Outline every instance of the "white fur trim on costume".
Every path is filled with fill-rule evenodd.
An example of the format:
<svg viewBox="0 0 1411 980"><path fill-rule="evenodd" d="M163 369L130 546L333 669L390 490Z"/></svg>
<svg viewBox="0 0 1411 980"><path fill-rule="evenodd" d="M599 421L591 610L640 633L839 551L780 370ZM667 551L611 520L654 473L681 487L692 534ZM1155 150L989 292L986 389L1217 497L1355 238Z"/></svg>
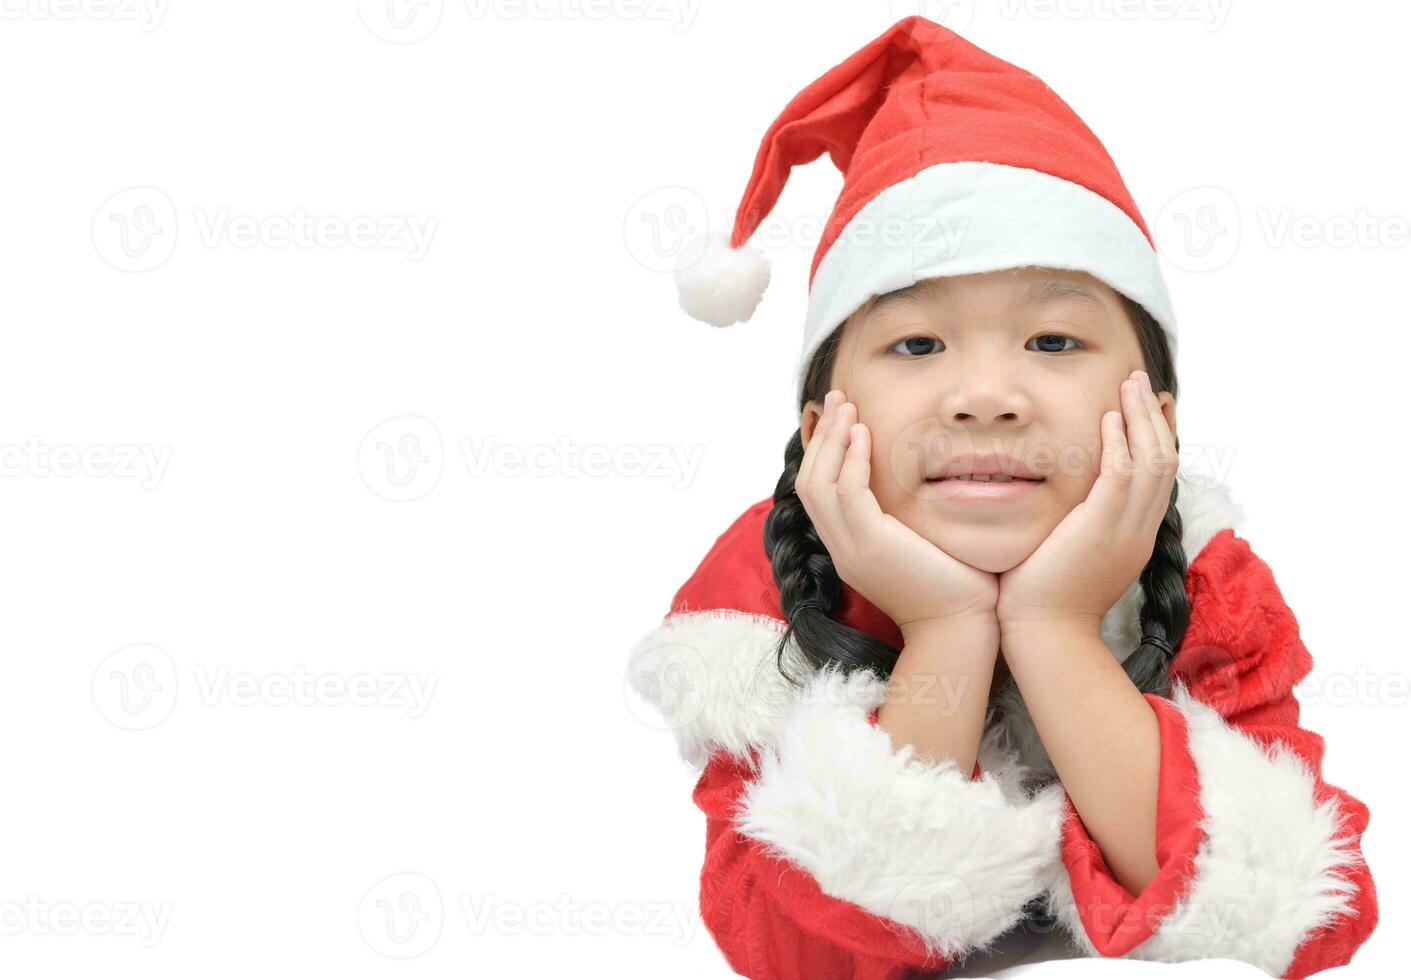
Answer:
<svg viewBox="0 0 1411 980"><path fill-rule="evenodd" d="M1182 541L1188 564L1194 561L1212 537L1221 530L1228 528L1239 530L1244 525L1245 516L1242 506L1233 499L1227 486L1218 473L1198 456L1193 455L1180 463L1177 476L1179 486L1177 508L1182 520Z"/></svg>
<svg viewBox="0 0 1411 980"><path fill-rule="evenodd" d="M871 296L909 286L927 278L1036 266L1085 271L1142 305L1166 331L1175 352L1175 317L1155 250L1135 221L1107 198L1075 182L1029 168L982 162L956 162L933 165L882 190L848 222L820 261L810 285L802 352L795 374L800 397L809 359L830 333Z"/></svg>
<svg viewBox="0 0 1411 980"><path fill-rule="evenodd" d="M749 244L732 249L724 233L714 232L690 239L678 254L674 274L680 305L692 317L719 328L750 319L771 279L769 261Z"/></svg>
<svg viewBox="0 0 1411 980"><path fill-rule="evenodd" d="M631 653L627 678L633 689L659 712L675 735L681 757L698 769L704 767L712 753L722 749L737 757L747 758L750 747L771 744L779 722L798 693L778 671L776 652L786 624L779 620L727 610L676 614L643 638Z"/></svg>
<svg viewBox="0 0 1411 980"><path fill-rule="evenodd" d="M1041 893L1058 860L1064 797L1061 785L1051 784L1029 800L1019 790L1015 770L1003 782L993 771L974 782L949 758L934 763L916 757L910 744L896 749L886 731L868 723L868 713L885 699L886 682L867 670L847 675L830 668L815 675L780 727L778 746L762 753L758 778L746 784L735 824L739 831L808 872L826 894L852 902L874 914L915 929L930 950L951 959L986 947L1021 920L1025 904Z"/></svg>
<svg viewBox="0 0 1411 980"><path fill-rule="evenodd" d="M1163 919L1153 935L1126 954L1129 958L1169 962L1205 958L1228 958L1250 963L1277 977L1286 973L1301 942L1310 932L1351 911L1357 885L1334 871L1361 859L1348 840L1339 838L1339 807L1335 796L1315 804L1315 779L1302 759L1276 740L1267 751L1258 741L1229 725L1215 709L1199 701L1178 681L1172 699L1188 723L1190 751L1199 777L1203 838L1194 859L1195 873L1186 894ZM1088 955L1098 955L1079 918L1067 876L1062 874L1050 894L1054 914Z"/></svg>

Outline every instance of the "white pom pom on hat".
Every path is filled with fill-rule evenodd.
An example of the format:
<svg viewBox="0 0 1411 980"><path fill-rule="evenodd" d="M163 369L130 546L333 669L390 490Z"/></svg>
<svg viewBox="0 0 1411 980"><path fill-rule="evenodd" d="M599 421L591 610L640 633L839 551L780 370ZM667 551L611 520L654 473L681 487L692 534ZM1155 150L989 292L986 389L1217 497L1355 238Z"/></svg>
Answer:
<svg viewBox="0 0 1411 980"><path fill-rule="evenodd" d="M991 55L943 26L916 15L905 17L796 94L764 135L730 233L699 236L680 253L674 272L680 304L690 316L719 327L750 319L769 281L768 261L746 243L775 205L793 167L811 162L826 151L845 179L812 258L802 349L795 367L796 392L800 397L810 360L822 342L870 296L901 289L928 278L1037 266L1086 272L1144 307L1165 331L1175 352L1176 323L1152 236L1108 152L1077 114L1037 76Z"/></svg>
<svg viewBox="0 0 1411 980"><path fill-rule="evenodd" d="M769 262L759 251L748 245L732 249L726 236L719 231L697 236L686 243L678 255L674 273L681 308L694 318L717 327L723 327L749 320L759 303L770 280Z"/></svg>

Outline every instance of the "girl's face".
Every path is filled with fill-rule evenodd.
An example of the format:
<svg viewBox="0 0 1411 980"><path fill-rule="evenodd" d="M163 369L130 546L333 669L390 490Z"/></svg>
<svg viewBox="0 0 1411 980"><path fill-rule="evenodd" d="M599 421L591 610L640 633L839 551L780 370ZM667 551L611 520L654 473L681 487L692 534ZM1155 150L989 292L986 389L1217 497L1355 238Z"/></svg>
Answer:
<svg viewBox="0 0 1411 980"><path fill-rule="evenodd" d="M1004 572L1026 559L1071 510L1087 498L1101 467L1100 419L1107 410L1121 411L1119 386L1133 370L1144 370L1138 336L1115 291L1087 273L1033 267L927 280L885 296L864 315L853 317L844 329L830 380L854 405L872 437L870 486L882 509L954 557L983 571ZM999 472L1040 478L998 486L936 479L951 469L968 474L985 467L969 458L997 453ZM809 402L800 421L805 446L821 416L822 402ZM1165 391L1157 395L1168 424L1175 433L1174 398Z"/></svg>

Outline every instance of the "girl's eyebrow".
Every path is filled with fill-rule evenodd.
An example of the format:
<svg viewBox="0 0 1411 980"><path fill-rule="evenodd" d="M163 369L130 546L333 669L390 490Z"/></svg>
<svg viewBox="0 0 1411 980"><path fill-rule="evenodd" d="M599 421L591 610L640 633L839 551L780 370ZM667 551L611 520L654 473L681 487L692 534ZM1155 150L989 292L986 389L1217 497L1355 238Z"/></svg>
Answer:
<svg viewBox="0 0 1411 980"><path fill-rule="evenodd" d="M947 283L941 278L929 279L879 295L874 300L863 316L864 320L868 319L892 305L909 302L921 302L928 298L939 298L945 296L948 291Z"/></svg>
<svg viewBox="0 0 1411 980"><path fill-rule="evenodd" d="M1076 300L1100 313L1106 313L1106 308L1099 297L1082 284L1066 280L1043 280L1031 284L1019 298L1021 304L1041 306L1068 299Z"/></svg>
<svg viewBox="0 0 1411 980"><path fill-rule="evenodd" d="M1083 284L1069 280L1047 279L1030 283L1016 298L1017 305L1042 306L1066 300L1073 300L1101 314L1106 314L1107 310L1101 299ZM939 299L944 297L950 292L945 279L937 277L879 295L863 315L864 322L868 321L888 307L903 303L918 303L930 298Z"/></svg>

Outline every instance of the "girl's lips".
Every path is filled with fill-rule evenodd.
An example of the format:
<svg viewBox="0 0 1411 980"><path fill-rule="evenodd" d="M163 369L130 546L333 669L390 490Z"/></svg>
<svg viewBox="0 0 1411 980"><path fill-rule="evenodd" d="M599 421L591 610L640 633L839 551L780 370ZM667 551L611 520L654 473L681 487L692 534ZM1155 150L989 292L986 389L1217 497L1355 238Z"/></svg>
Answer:
<svg viewBox="0 0 1411 980"><path fill-rule="evenodd" d="M1021 499L1031 493L1045 481L1041 480L1016 479L1004 482L984 481L962 479L926 480L925 485L934 491L927 496L933 499L968 501L1008 501Z"/></svg>

